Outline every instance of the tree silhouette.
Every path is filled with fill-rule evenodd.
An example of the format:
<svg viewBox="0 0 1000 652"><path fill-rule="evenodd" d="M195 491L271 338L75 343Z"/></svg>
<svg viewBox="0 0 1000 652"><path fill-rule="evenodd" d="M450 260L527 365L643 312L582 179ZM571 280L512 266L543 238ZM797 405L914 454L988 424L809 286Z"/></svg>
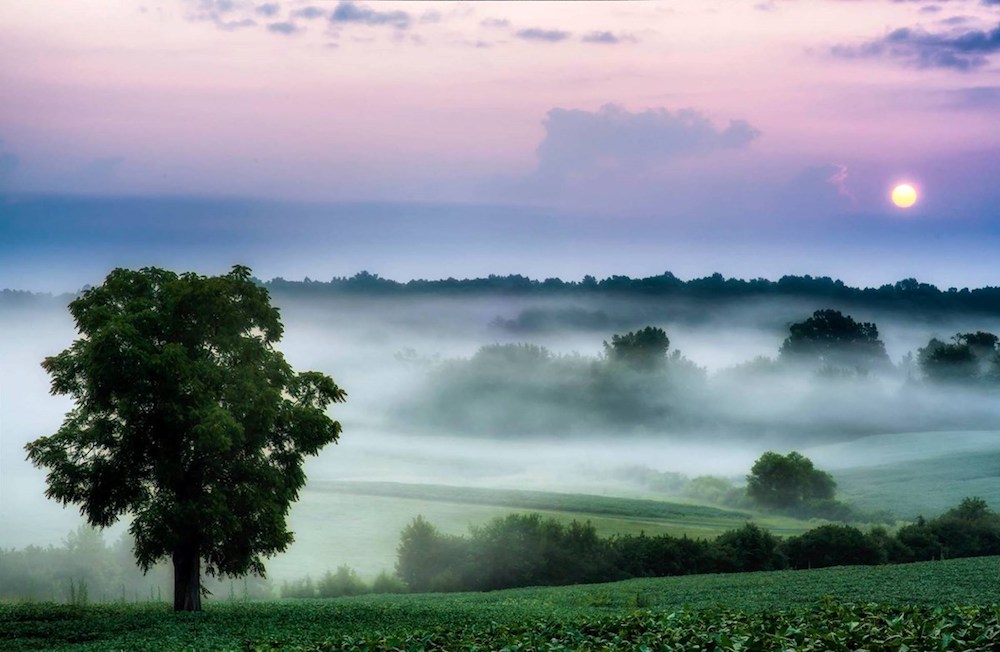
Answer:
<svg viewBox="0 0 1000 652"><path fill-rule="evenodd" d="M790 333L780 348L781 360L817 364L821 368L865 371L889 365L889 360L884 344L879 338L877 325L866 322L860 323L836 310L827 309L815 311L811 317L802 322L792 324L789 328Z"/></svg>
<svg viewBox="0 0 1000 652"><path fill-rule="evenodd" d="M998 345L1000 338L989 332L978 331L974 333L959 333L952 337L952 342L948 343L932 338L925 347L918 350L918 364L925 376L932 381L959 382L970 382L988 380L996 380L1000 373L1000 349Z"/></svg>
<svg viewBox="0 0 1000 652"><path fill-rule="evenodd" d="M622 335L614 334L610 343L604 342L605 353L610 361L623 363L635 369L646 371L656 370L664 366L666 361L666 354L670 344L669 339L664 330L657 327L648 326L640 330Z"/></svg>
<svg viewBox="0 0 1000 652"><path fill-rule="evenodd" d="M174 569L174 610L201 610L201 562L209 574L241 575L264 572L262 558L283 551L294 538L286 527L286 513L305 481L302 461L339 437L341 426L326 415L326 408L347 396L329 377L317 372L296 373L273 347L283 333L278 310L271 305L267 290L254 284L247 267L235 266L228 275L210 277L151 268L112 271L101 286L86 291L69 306L81 336L67 349L42 363L52 377L52 393L70 395L76 402L57 432L26 445L30 461L48 470L46 495L64 504L75 503L91 525L104 527L129 514L136 560L145 571L161 558L171 557Z"/></svg>

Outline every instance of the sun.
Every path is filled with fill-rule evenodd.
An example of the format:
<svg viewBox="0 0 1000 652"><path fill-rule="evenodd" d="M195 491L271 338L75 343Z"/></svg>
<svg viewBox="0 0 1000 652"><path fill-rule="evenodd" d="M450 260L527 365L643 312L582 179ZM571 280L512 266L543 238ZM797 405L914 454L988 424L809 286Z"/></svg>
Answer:
<svg viewBox="0 0 1000 652"><path fill-rule="evenodd" d="M914 205L917 200L917 193L915 188L909 184L899 184L893 188L891 195L892 202L898 207L903 208L908 208Z"/></svg>

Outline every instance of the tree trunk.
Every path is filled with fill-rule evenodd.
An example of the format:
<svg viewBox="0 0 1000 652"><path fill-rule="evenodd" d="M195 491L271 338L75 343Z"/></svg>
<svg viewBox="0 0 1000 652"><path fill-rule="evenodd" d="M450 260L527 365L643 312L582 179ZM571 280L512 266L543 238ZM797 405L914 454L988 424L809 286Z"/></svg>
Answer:
<svg viewBox="0 0 1000 652"><path fill-rule="evenodd" d="M201 611L200 561L198 545L182 544L175 549L173 555L174 577L174 611Z"/></svg>

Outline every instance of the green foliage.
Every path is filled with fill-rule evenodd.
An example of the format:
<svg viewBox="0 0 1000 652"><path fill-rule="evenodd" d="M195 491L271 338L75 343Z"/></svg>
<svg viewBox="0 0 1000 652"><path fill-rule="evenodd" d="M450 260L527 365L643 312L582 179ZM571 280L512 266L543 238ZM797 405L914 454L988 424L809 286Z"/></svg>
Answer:
<svg viewBox="0 0 1000 652"><path fill-rule="evenodd" d="M396 575L383 570L373 581L371 587L371 592L377 594L382 594L405 593L407 590L406 584Z"/></svg>
<svg viewBox="0 0 1000 652"><path fill-rule="evenodd" d="M847 371L865 372L889 366L889 360L883 342L879 339L877 325L866 322L860 323L836 310L816 310L811 317L802 322L792 324L789 328L790 333L780 348L780 360L809 364L828 373Z"/></svg>
<svg viewBox="0 0 1000 652"><path fill-rule="evenodd" d="M966 498L956 507L929 522L928 526L940 543L942 555L949 557L967 557L1000 554L1000 515L989 508L986 502L979 498Z"/></svg>
<svg viewBox="0 0 1000 652"><path fill-rule="evenodd" d="M785 567L779 539L769 532L752 523L747 522L742 528L724 533L715 540L714 545L719 558L718 567L725 572L741 572L775 570Z"/></svg>
<svg viewBox="0 0 1000 652"><path fill-rule="evenodd" d="M614 334L610 344L604 341L604 351L608 359L615 363L624 364L634 369L644 371L653 371L665 367L666 355L669 345L669 339L664 331L657 327L647 326L642 329L622 335Z"/></svg>
<svg viewBox="0 0 1000 652"><path fill-rule="evenodd" d="M959 333L952 337L952 342L948 343L932 338L924 348L918 349L917 362L926 379L936 382L994 382L1000 378L1000 338L989 332L978 331L974 333Z"/></svg>
<svg viewBox="0 0 1000 652"><path fill-rule="evenodd" d="M1000 633L1000 609L995 604L996 558L983 558L897 566L840 568L809 572L770 572L638 580L595 586L526 589L441 596L376 596L334 600L211 604L199 616L169 613L162 605L110 605L74 607L45 604L0 604L0 647L11 652L39 649L59 651L124 649L140 651L221 649L322 651L327 650L535 649L540 650L682 649L725 650L953 650L992 649Z"/></svg>
<svg viewBox="0 0 1000 652"><path fill-rule="evenodd" d="M360 579L355 571L346 565L340 565L334 573L327 571L317 584L316 589L318 598L328 598L359 595L369 592L369 587Z"/></svg>
<svg viewBox="0 0 1000 652"><path fill-rule="evenodd" d="M398 575L412 591L419 592L431 590L459 590L451 587L451 582L442 578L443 573L450 565L461 566L466 556L466 552L457 538L443 535L421 516L417 516L401 533L396 570Z"/></svg>
<svg viewBox="0 0 1000 652"><path fill-rule="evenodd" d="M957 556L980 556L1000 554L1000 517L979 499L966 499L962 504L929 523L918 521L918 530L903 528L897 538L879 526L866 532L849 525L825 524L783 541L757 525L749 522L712 540L642 534L600 538L592 524L573 522L568 527L538 514L514 514L495 519L482 527L470 527L469 537L445 537L420 516L403 530L396 572L413 591L490 590L509 587L610 581L622 578L771 570L788 567L798 569L845 565L870 565L925 560L928 546Z"/></svg>
<svg viewBox="0 0 1000 652"><path fill-rule="evenodd" d="M846 565L867 565L876 564L885 559L880 559L880 549L876 541L869 538L859 529L848 525L829 524L821 526L785 541L784 550L790 567L798 569Z"/></svg>
<svg viewBox="0 0 1000 652"><path fill-rule="evenodd" d="M70 604L92 603L161 601L162 597L170 595L169 567L162 563L144 571L137 566L131 550L134 544L126 533L111 545L106 545L99 530L83 525L68 535L61 546L29 546L23 549L0 550L0 601L12 600L51 601ZM273 597L268 581L258 576L245 577L238 588L221 577L203 579L205 588L215 597L266 598Z"/></svg>
<svg viewBox="0 0 1000 652"><path fill-rule="evenodd" d="M769 450L755 462L747 479L747 495L764 507L786 509L798 507L809 501L817 501L832 500L836 484L830 474L814 468L812 461L795 451L782 455Z"/></svg>
<svg viewBox="0 0 1000 652"><path fill-rule="evenodd" d="M713 503L719 503L723 501L734 488L732 482L728 479L716 476L705 475L693 478L684 488L683 495L700 500Z"/></svg>
<svg viewBox="0 0 1000 652"><path fill-rule="evenodd" d="M102 528L129 514L136 560L146 570L165 557L173 558L177 579L176 608L200 608L198 566L202 559L209 574L264 574L263 558L284 550L293 539L285 524L288 510L304 483L303 460L339 437L340 425L324 413L329 404L344 401L345 393L329 377L317 372L295 373L274 346L283 333L278 310L271 305L267 290L251 281L250 269L236 265L228 275L208 277L153 268L111 271L103 285L86 291L69 305L81 337L60 354L45 359L43 365L52 377L52 393L69 395L75 402L59 431L25 446L32 463L48 470L46 495L63 504L77 504L89 523Z"/></svg>

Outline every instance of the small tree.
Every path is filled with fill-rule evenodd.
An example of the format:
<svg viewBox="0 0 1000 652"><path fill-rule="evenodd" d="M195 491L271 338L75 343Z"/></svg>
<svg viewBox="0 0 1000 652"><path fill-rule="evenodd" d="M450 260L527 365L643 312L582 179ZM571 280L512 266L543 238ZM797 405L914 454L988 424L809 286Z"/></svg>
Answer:
<svg viewBox="0 0 1000 652"><path fill-rule="evenodd" d="M667 352L670 343L668 337L663 329L656 327L648 326L640 330L622 335L614 334L610 344L604 341L604 350L609 360L626 364L638 370L649 371L661 368L665 365Z"/></svg>
<svg viewBox="0 0 1000 652"><path fill-rule="evenodd" d="M807 501L833 499L836 484L831 475L815 468L811 460L794 451L785 456L768 450L755 462L747 479L747 496L764 506L775 508L791 508L796 507Z"/></svg>
<svg viewBox="0 0 1000 652"><path fill-rule="evenodd" d="M57 433L27 444L28 459L48 470L46 495L64 504L75 503L90 524L104 528L128 513L136 560L145 571L164 556L173 559L175 610L201 610L201 562L210 575L264 574L263 558L283 551L294 538L285 525L287 512L305 481L302 461L339 437L341 426L326 415L326 408L347 396L328 376L317 372L296 373L273 346L283 334L278 310L270 304L268 291L252 282L249 268L236 265L229 274L215 277L176 273L156 268L111 271L103 285L83 292L69 307L81 336L70 348L42 363L52 377L52 393L70 395L76 403Z"/></svg>

